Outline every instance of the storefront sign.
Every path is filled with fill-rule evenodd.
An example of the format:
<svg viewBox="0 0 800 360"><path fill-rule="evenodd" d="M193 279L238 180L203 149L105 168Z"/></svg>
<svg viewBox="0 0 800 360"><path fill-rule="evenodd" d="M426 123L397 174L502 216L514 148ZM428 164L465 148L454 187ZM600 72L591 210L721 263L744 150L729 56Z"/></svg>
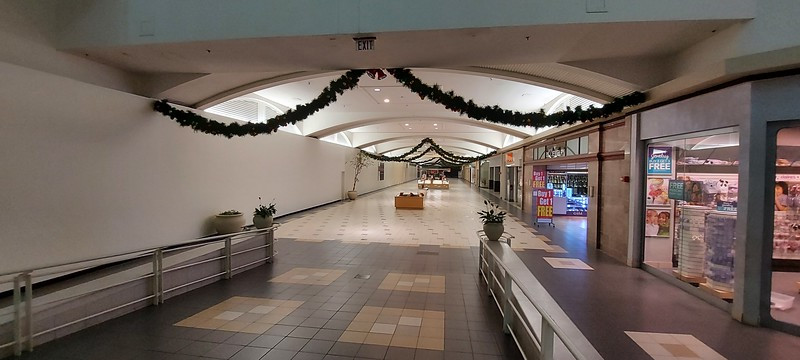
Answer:
<svg viewBox="0 0 800 360"><path fill-rule="evenodd" d="M735 201L717 201L717 210L719 211L723 211L736 212L737 210L737 202Z"/></svg>
<svg viewBox="0 0 800 360"><path fill-rule="evenodd" d="M551 222L553 215L553 189L536 189L534 193L537 199L537 217L539 222Z"/></svg>
<svg viewBox="0 0 800 360"><path fill-rule="evenodd" d="M684 180L669 180L668 189L668 198L674 200L685 200L685 186L686 184Z"/></svg>
<svg viewBox="0 0 800 360"><path fill-rule="evenodd" d="M505 161L506 165L512 165L514 164L514 160L513 153L511 152L507 153L506 154Z"/></svg>
<svg viewBox="0 0 800 360"><path fill-rule="evenodd" d="M648 148L647 169L647 175L671 175L673 171L672 164L673 166L672 155L673 150L672 147L658 146L652 146Z"/></svg>
<svg viewBox="0 0 800 360"><path fill-rule="evenodd" d="M533 171L533 178L532 189L542 189L546 188L546 179L547 171L545 167L538 168L534 166Z"/></svg>

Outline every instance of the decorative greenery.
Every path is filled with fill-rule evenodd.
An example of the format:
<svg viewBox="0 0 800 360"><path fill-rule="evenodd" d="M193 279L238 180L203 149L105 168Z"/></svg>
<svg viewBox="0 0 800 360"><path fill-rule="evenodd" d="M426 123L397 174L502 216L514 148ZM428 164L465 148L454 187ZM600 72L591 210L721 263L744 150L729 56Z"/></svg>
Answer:
<svg viewBox="0 0 800 360"><path fill-rule="evenodd" d="M356 191L356 185L358 181L358 178L363 169L372 164L372 159L364 154L370 154L362 150L356 154L354 158L347 162L353 167L354 171L354 183L352 191Z"/></svg>
<svg viewBox="0 0 800 360"><path fill-rule="evenodd" d="M451 91L442 91L439 85L430 86L424 83L405 68L386 69L400 83L422 98L443 105L450 110L474 119L507 125L537 128L587 122L600 118L606 118L621 111L626 107L640 104L646 100L645 94L637 92L618 98L599 108L591 106L584 110L581 106L547 115L541 108L538 112L524 113L503 109L498 106L479 106L472 100L467 100ZM176 121L179 125L191 127L195 131L227 137L268 134L277 131L280 127L299 122L336 101L341 94L356 87L366 70L351 70L332 82L311 102L300 105L263 123L233 123L227 124L209 119L190 111L180 110L168 104L167 100L156 101L153 109Z"/></svg>
<svg viewBox="0 0 800 360"><path fill-rule="evenodd" d="M276 213L276 203L272 202L267 206L261 204L261 197L259 197L260 206L259 204L259 206L255 208L255 210L253 214L255 216L259 216L264 218L272 216Z"/></svg>
<svg viewBox="0 0 800 360"><path fill-rule="evenodd" d="M348 90L355 88L365 70L351 70L332 82L315 99L308 103L299 105L283 114L278 115L264 123L248 123L244 124L236 123L227 124L209 119L190 111L180 110L168 104L166 100L157 101L154 105L155 110L175 120L179 125L190 127L196 131L208 134L224 136L228 138L239 136L267 134L277 131L280 127L299 122L304 120L309 116L326 107L337 100L337 96Z"/></svg>
<svg viewBox="0 0 800 360"><path fill-rule="evenodd" d="M405 153L397 156L387 156L374 154L361 150L366 156L379 161L390 162L413 162L431 151L433 151L440 155L443 160L456 166L459 166L468 163L485 159L495 155L497 152L492 152L487 154L474 157L467 157L459 156L445 150L430 138L425 138L417 145ZM413 156L410 155L420 150L426 144L430 146L421 153Z"/></svg>
<svg viewBox="0 0 800 360"><path fill-rule="evenodd" d="M640 92L635 92L620 98L615 98L609 103L599 108L590 105L586 110L579 106L572 110L568 106L567 110L547 115L541 108L538 112L524 113L503 109L497 106L479 106L472 100L467 100L451 91L444 92L438 85L431 86L424 83L418 78L413 75L409 69L402 68L386 69L391 74L403 85L422 98L443 105L447 109L477 120L482 120L507 125L541 128L541 127L556 126L592 121L599 118L606 118L622 110L626 107L641 104L646 100L646 95Z"/></svg>
<svg viewBox="0 0 800 360"><path fill-rule="evenodd" d="M503 223L506 215L506 212L502 210L499 206L487 200L484 200L484 203L488 209L478 212L479 216L482 220L483 224L492 223Z"/></svg>
<svg viewBox="0 0 800 360"><path fill-rule="evenodd" d="M242 213L236 210L228 210L217 214L220 215L227 216L238 215L242 215Z"/></svg>

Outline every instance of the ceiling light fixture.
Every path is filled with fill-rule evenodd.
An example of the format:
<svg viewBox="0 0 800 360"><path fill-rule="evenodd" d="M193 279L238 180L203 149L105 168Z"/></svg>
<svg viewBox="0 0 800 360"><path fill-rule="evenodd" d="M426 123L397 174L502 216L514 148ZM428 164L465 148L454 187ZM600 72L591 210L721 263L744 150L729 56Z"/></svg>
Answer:
<svg viewBox="0 0 800 360"><path fill-rule="evenodd" d="M407 123L405 123L404 126L409 126L409 124Z"/></svg>
<svg viewBox="0 0 800 360"><path fill-rule="evenodd" d="M438 124L434 123L433 126L438 126Z"/></svg>
<svg viewBox="0 0 800 360"><path fill-rule="evenodd" d="M386 98L388 99L384 99L383 102L385 103L389 103L390 101L390 99Z"/></svg>
<svg viewBox="0 0 800 360"><path fill-rule="evenodd" d="M375 93L376 92L380 92L382 90L379 88L374 88Z"/></svg>

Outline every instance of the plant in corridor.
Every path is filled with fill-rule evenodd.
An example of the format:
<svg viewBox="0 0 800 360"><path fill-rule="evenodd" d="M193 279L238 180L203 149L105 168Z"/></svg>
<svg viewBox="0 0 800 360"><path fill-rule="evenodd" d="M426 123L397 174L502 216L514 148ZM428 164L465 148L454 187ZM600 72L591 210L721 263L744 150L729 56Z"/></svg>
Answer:
<svg viewBox="0 0 800 360"><path fill-rule="evenodd" d="M483 223L483 230L487 239L491 241L498 241L504 232L504 226L503 224L506 213L497 205L487 200L483 200L487 210L479 211L478 213Z"/></svg>
<svg viewBox="0 0 800 360"><path fill-rule="evenodd" d="M479 216L482 220L483 224L492 223L503 223L506 215L506 212L502 210L499 206L487 200L484 200L484 205L485 203L487 209L482 211L478 212Z"/></svg>
<svg viewBox="0 0 800 360"><path fill-rule="evenodd" d="M240 232L245 224L245 221L242 212L235 210L228 210L218 213L214 220L214 225L216 230L218 234L226 234Z"/></svg>
<svg viewBox="0 0 800 360"><path fill-rule="evenodd" d="M273 216L276 212L276 205L273 201L267 206L260 203L258 207L256 207L254 212L253 214L254 216L267 217ZM259 197L259 201L261 202L261 197Z"/></svg>
<svg viewBox="0 0 800 360"><path fill-rule="evenodd" d="M348 192L348 196L351 200L355 200L357 196L356 187L359 180L359 176L363 170L367 167L372 164L372 160L369 156L365 155L365 151L360 151L347 163L353 167L354 173L354 181L352 190Z"/></svg>
<svg viewBox="0 0 800 360"><path fill-rule="evenodd" d="M276 212L276 205L274 202L270 202L268 206L261 203L261 197L259 197L259 206L254 209L253 216L253 223L257 229L262 229L270 227L273 225L273 217Z"/></svg>

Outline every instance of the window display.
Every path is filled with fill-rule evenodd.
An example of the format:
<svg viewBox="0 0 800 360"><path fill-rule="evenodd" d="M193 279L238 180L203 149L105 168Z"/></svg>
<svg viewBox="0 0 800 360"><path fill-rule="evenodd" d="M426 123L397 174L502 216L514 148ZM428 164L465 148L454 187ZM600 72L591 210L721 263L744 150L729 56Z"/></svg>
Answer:
<svg viewBox="0 0 800 360"><path fill-rule="evenodd" d="M645 242L644 263L672 274L679 279L708 291L723 299L732 299L736 211L738 195L738 133L728 133L664 142L651 143L648 147L647 155L645 192L643 196L645 204L645 213L643 217Z"/></svg>
<svg viewBox="0 0 800 360"><path fill-rule="evenodd" d="M559 209L554 214L572 216L587 216L588 208L588 172L560 172L552 171L547 173L547 189L554 189L554 195L557 199L558 206L555 207Z"/></svg>
<svg viewBox="0 0 800 360"><path fill-rule="evenodd" d="M775 164L775 172L773 210L773 235L771 307L770 315L777 320L791 324L800 325L800 309L793 304L800 291L800 127L787 127L777 132L776 159L771 159Z"/></svg>

